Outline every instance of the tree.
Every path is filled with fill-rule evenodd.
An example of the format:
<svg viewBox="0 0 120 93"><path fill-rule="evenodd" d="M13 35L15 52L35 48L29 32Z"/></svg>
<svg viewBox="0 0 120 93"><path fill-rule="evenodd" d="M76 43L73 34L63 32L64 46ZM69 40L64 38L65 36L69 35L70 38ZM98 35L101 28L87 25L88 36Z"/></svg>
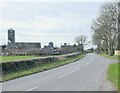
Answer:
<svg viewBox="0 0 120 93"><path fill-rule="evenodd" d="M97 37L100 38L101 38L101 42L100 42L102 46L103 41L105 45L105 42L108 48L108 51L109 55L113 55L114 53L114 49L115 51L117 44L116 46L116 42L118 42L117 38L118 36L119 31L118 28L118 24L117 26L118 22L118 2L108 2L110 3L106 3L102 5L101 5L100 9L100 13L99 17L95 18L97 19L93 21L92 29L94 33L95 36L96 32L98 34ZM95 40L94 38L93 40Z"/></svg>
<svg viewBox="0 0 120 93"><path fill-rule="evenodd" d="M93 36L92 37L92 43L97 46L98 53L99 52L101 51L101 44L102 40L98 33L94 32Z"/></svg>
<svg viewBox="0 0 120 93"><path fill-rule="evenodd" d="M83 35L81 35L77 37L76 36L75 41L78 45L78 51L84 51L84 46L87 45L87 41L86 43L87 39L87 36Z"/></svg>
<svg viewBox="0 0 120 93"><path fill-rule="evenodd" d="M87 36L83 35L81 35L77 37L76 36L75 40L78 45L86 45Z"/></svg>
<svg viewBox="0 0 120 93"><path fill-rule="evenodd" d="M118 30L119 32L117 38L118 42L117 45L117 49L120 50L120 2L118 2Z"/></svg>

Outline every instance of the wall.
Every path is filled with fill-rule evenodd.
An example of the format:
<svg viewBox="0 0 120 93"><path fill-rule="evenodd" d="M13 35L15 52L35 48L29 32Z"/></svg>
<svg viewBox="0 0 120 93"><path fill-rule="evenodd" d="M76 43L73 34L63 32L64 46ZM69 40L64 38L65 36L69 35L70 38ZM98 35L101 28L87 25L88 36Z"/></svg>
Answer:
<svg viewBox="0 0 120 93"><path fill-rule="evenodd" d="M49 62L57 62L61 60L63 60L67 58L73 57L82 54L80 53L72 53L74 54L70 54L62 56L54 56L42 58L35 58L27 60L13 61L12 62L0 63L1 66L2 64L2 74L4 74L12 72L21 70L26 69L30 69L37 66L48 63Z"/></svg>
<svg viewBox="0 0 120 93"><path fill-rule="evenodd" d="M120 51L115 51L115 55L120 55Z"/></svg>

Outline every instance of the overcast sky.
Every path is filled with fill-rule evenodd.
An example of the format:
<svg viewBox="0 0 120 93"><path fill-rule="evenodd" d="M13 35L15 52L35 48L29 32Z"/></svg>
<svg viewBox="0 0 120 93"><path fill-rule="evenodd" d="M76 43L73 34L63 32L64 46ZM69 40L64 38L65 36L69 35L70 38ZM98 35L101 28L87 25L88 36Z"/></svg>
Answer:
<svg viewBox="0 0 120 93"><path fill-rule="evenodd" d="M3 33L0 33L0 37L2 37L2 41L0 43L1 44L7 43L7 31L9 28L13 28L15 30L16 38L16 42L41 42L42 46L46 45L51 41L53 42L55 46L60 46L61 44L62 43L67 42L65 43L74 44L75 42L74 38L80 35L87 35L89 40L91 40L92 33L90 28L92 23L93 18L96 18L98 15L100 3L98 2L45 2L47 3L39 2L20 2L16 3L14 2L12 3L2 3L1 7L1 15L0 13L1 19L1 26L0 31ZM90 45L86 47L88 48L92 46Z"/></svg>

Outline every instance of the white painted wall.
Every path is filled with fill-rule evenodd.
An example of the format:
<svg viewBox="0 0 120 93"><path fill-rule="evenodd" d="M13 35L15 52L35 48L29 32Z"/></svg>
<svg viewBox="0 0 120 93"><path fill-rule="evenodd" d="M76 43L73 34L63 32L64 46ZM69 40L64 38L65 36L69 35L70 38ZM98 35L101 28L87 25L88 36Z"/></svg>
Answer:
<svg viewBox="0 0 120 93"><path fill-rule="evenodd" d="M115 55L120 55L120 51L115 51Z"/></svg>

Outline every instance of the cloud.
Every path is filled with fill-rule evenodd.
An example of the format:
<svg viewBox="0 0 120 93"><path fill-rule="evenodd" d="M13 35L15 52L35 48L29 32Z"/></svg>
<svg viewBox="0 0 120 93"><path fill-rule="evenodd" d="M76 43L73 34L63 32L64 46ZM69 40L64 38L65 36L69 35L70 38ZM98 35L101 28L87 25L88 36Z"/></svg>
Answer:
<svg viewBox="0 0 120 93"><path fill-rule="evenodd" d="M1 0L1 2L104 2L109 1L114 2L119 0L31 0L27 1L23 0Z"/></svg>
<svg viewBox="0 0 120 93"><path fill-rule="evenodd" d="M62 43L67 42L73 44L74 42L74 38L79 35L82 34L87 34L90 38L90 28L89 30L90 23L94 15L95 17L97 13L96 12L98 8L98 5L91 3L48 3L34 3L36 2L31 3L27 3L23 2L19 3L14 2L12 3L6 3L6 5L2 7L2 18L0 22L0 26L2 27L2 30L1 30L4 36L3 38L3 42L7 42L7 29L11 28L15 29L16 33L16 41L27 42L41 42L43 46L45 43L46 45L49 41L53 41L56 45L60 45ZM89 8L89 4L90 6L92 8ZM92 14L91 12L92 10Z"/></svg>
<svg viewBox="0 0 120 93"><path fill-rule="evenodd" d="M58 29L62 29L60 28L69 29L79 27L83 25L88 23L88 20L79 16L73 15L66 15L62 17L46 16L37 16L33 19L28 20L30 21L25 21L9 20L2 20L1 24L3 28L4 27L9 28L9 27L18 28L18 27L21 28L26 28L39 30L43 30Z"/></svg>

